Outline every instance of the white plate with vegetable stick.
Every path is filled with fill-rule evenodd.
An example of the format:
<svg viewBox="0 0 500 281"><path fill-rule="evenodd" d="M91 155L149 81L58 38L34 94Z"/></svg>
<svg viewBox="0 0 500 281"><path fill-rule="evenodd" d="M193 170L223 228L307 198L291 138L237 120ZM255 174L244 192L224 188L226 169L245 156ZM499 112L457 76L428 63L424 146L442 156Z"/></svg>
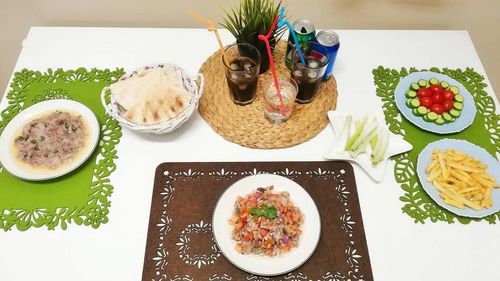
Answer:
<svg viewBox="0 0 500 281"><path fill-rule="evenodd" d="M386 125L385 120L382 114L345 113L337 111L329 111L328 116L334 132L334 137L331 148L327 151L324 157L333 160L343 160L355 163L361 167L374 181L379 182L383 179L389 157L409 151L413 148L411 144L404 140L402 136L396 135L390 132Z"/></svg>
<svg viewBox="0 0 500 281"><path fill-rule="evenodd" d="M417 165L417 173L422 186L429 196L440 206L460 216L476 218L481 218L495 213L500 210L500 162L484 149L467 141L454 139L443 139L427 145L419 155Z"/></svg>

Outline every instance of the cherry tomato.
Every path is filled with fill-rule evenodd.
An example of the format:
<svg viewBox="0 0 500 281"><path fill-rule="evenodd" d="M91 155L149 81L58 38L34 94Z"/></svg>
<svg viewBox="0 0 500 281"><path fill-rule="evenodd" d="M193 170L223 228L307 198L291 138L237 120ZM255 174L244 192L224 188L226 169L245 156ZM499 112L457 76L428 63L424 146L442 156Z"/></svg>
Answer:
<svg viewBox="0 0 500 281"><path fill-rule="evenodd" d="M428 88L422 88L418 90L417 94L419 98L428 97L430 97L432 95L432 91Z"/></svg>
<svg viewBox="0 0 500 281"><path fill-rule="evenodd" d="M445 111L447 112L451 110L452 108L453 110L454 105L453 101L449 100L444 100L442 103L443 106Z"/></svg>
<svg viewBox="0 0 500 281"><path fill-rule="evenodd" d="M433 103L441 103L443 100L443 95L440 93L435 93L432 95L432 99Z"/></svg>
<svg viewBox="0 0 500 281"><path fill-rule="evenodd" d="M424 97L419 99L420 100L420 104L425 107L429 109L430 109L433 103L432 98L430 97Z"/></svg>
<svg viewBox="0 0 500 281"><path fill-rule="evenodd" d="M432 105L430 110L438 114L442 114L444 112L444 108L443 105L439 104L440 103L436 103Z"/></svg>
<svg viewBox="0 0 500 281"><path fill-rule="evenodd" d="M442 86L440 85L431 85L430 84L429 89L434 93L442 92L443 90Z"/></svg>
<svg viewBox="0 0 500 281"><path fill-rule="evenodd" d="M448 90L444 90L443 92L443 96L445 100L453 101L452 100L454 99L455 95L452 91Z"/></svg>

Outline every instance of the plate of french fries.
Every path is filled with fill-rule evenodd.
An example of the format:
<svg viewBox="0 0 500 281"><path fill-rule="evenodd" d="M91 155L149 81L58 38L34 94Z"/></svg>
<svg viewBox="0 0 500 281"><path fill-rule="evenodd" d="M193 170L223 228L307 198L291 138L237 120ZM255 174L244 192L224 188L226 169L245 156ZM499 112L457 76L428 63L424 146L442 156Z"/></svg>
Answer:
<svg viewBox="0 0 500 281"><path fill-rule="evenodd" d="M434 201L444 208L460 216L479 218L490 215L500 210L500 162L484 149L467 141L454 139L442 139L426 146L419 155L417 163L417 174L424 189Z"/></svg>

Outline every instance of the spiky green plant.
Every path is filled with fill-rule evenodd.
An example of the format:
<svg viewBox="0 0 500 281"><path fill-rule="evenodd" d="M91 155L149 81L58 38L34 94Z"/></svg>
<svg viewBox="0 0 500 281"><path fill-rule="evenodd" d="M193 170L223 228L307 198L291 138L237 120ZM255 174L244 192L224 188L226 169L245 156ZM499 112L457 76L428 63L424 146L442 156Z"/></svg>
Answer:
<svg viewBox="0 0 500 281"><path fill-rule="evenodd" d="M279 13L281 5L281 0L276 6L273 0L241 0L240 5L229 10L225 10L225 14L224 23L221 23L222 26L229 30L238 42L245 42L257 46L261 45L258 38L258 34L267 34L275 18ZM282 36L285 30L285 26L279 29L275 28L270 38L270 43L273 47Z"/></svg>

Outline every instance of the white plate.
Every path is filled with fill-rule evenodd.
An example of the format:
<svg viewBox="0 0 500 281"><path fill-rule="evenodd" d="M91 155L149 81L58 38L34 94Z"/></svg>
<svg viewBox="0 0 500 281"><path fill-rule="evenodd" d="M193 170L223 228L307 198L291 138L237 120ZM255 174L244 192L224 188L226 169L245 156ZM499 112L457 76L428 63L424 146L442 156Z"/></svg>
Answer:
<svg viewBox="0 0 500 281"><path fill-rule="evenodd" d="M422 72L416 72L412 73L400 80L395 90L394 95L395 102L402 115L413 124L424 130L440 134L446 134L460 132L472 124L476 114L476 109L474 100L472 96L462 84L446 75L428 71L424 71ZM464 97L463 108L459 117L455 121L441 125L438 125L433 122L425 121L422 117L413 115L411 108L406 105L406 93L412 83L416 83L419 79L428 80L435 78L441 81L446 81L451 85L459 88L460 94Z"/></svg>
<svg viewBox="0 0 500 281"><path fill-rule="evenodd" d="M243 178L232 185L222 194L215 208L213 216L213 233L218 246L226 258L234 265L243 270L256 275L271 276L279 275L287 273L297 268L307 261L314 252L319 241L321 228L320 218L318 210L313 200L310 196L299 184L285 177L269 174L260 174ZM288 191L292 202L301 210L304 215L304 222L301 228L303 232L300 237L298 246L287 253L280 256L276 256L272 257L260 255L245 255L238 253L235 249L236 243L232 238L232 227L228 222L232 215L234 210L234 205L238 196L244 196L253 192L259 187L264 187L274 185L274 191Z"/></svg>
<svg viewBox="0 0 500 281"><path fill-rule="evenodd" d="M330 149L325 153L324 157L333 160L342 160L354 163L360 166L374 181L379 182L383 179L387 165L389 157L409 151L414 147L404 139L402 136L394 134L389 131L389 145L382 161L380 162L374 167L371 162L370 157L367 153L363 153L354 158L347 152L340 148L346 145L340 141L340 132L339 128L343 126L345 118L349 115L353 116L353 120L360 120L367 114L348 112L350 113L345 113L337 111L329 111L328 116L334 132L334 136L333 143ZM384 117L380 114L373 114L377 119L379 124L387 128Z"/></svg>
<svg viewBox="0 0 500 281"><path fill-rule="evenodd" d="M7 125L0 138L0 161L5 169L13 175L22 179L36 181L46 180L56 178L64 175L74 170L84 163L90 156L98 143L100 130L98 120L92 111L83 104L70 100L58 99L60 100L49 100L35 104L27 108L14 117ZM31 121L41 115L48 114L58 110L80 115L87 126L88 139L86 144L71 163L65 164L59 168L53 170L46 168L34 168L16 159L12 149L13 143L22 127Z"/></svg>
<svg viewBox="0 0 500 281"><path fill-rule="evenodd" d="M466 207L463 209L457 208L447 204L443 201L439 195L439 191L434 187L432 183L426 181L427 176L425 170L431 162L432 150L437 149L444 150L452 148L478 159L483 163L488 164L487 172L495 179L497 184L500 184L500 162L496 159L484 149L476 145L464 140L450 139L443 139L431 143L426 146L418 156L417 165L417 172L419 180L427 194L440 206L458 215L467 217L480 218L490 215L499 211L500 209L500 189L493 189L492 193L493 203L493 207L486 209L476 210Z"/></svg>

